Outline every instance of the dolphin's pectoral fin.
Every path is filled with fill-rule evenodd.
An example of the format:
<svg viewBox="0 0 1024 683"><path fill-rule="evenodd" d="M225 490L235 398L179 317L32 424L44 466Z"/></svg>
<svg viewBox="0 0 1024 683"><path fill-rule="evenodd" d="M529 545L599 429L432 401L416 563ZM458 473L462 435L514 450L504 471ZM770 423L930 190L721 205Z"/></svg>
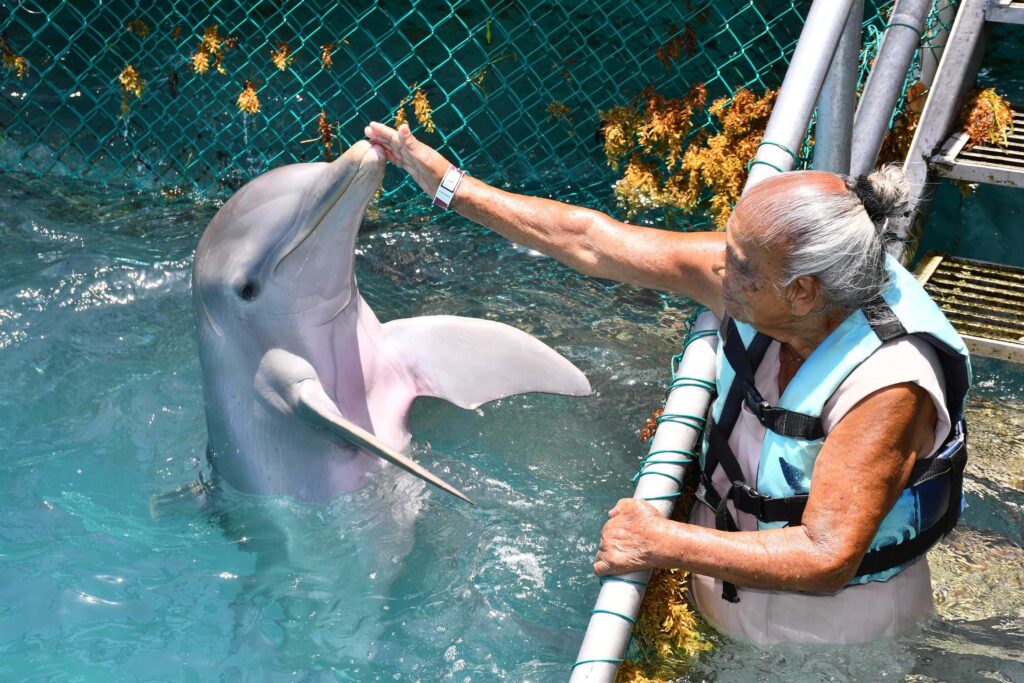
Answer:
<svg viewBox="0 0 1024 683"><path fill-rule="evenodd" d="M492 400L520 393L541 392L579 396L591 394L591 388L586 376L568 360L534 337L513 327L497 322L453 316L424 316L387 322L383 327L387 334L387 342L395 357L403 362L414 376L420 394L442 398L469 410Z"/></svg>
<svg viewBox="0 0 1024 683"><path fill-rule="evenodd" d="M295 413L307 423L317 426L339 436L355 446L382 458L435 486L469 503L474 504L468 497L403 454L387 445L375 436L342 416L333 402L325 393L319 381L311 379L300 382L296 387Z"/></svg>
<svg viewBox="0 0 1024 683"><path fill-rule="evenodd" d="M314 368L303 358L282 349L272 349L266 353L261 361L255 381L256 388L265 401L276 409L290 412L304 422L340 437L350 444L384 459L431 484L469 503L474 503L458 490L424 468L408 457L384 443L374 435L345 418L338 407L326 392Z"/></svg>

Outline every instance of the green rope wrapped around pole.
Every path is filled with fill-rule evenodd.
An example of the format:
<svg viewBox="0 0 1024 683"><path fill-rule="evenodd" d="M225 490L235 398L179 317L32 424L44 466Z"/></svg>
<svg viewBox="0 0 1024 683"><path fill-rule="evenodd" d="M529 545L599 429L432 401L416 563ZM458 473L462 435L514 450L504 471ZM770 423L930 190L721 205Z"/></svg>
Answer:
<svg viewBox="0 0 1024 683"><path fill-rule="evenodd" d="M685 341L682 352L671 360L672 377L665 407L669 419L659 421L647 455L640 463L634 496L648 501L666 517L670 514L679 495L686 469L693 460L703 432L704 422L714 389L715 360L718 341L717 332L720 322L710 311L704 311L697 316ZM570 679L574 683L599 681L606 683L613 681L625 654L650 575L649 570L604 579Z"/></svg>

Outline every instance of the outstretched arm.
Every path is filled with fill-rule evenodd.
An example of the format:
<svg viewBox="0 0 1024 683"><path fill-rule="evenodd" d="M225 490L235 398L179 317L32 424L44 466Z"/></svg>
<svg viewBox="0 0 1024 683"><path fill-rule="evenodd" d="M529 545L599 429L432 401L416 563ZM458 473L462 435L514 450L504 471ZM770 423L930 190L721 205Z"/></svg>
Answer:
<svg viewBox="0 0 1024 683"><path fill-rule="evenodd" d="M682 294L722 314L721 279L715 271L724 260L725 241L722 233L680 233L625 224L602 213L551 200L509 193L467 176L462 182L449 208L521 245L543 252L583 274ZM368 139L383 148L388 159L408 172L423 191L432 197L450 164L439 152L416 140L405 123L397 130L373 121L365 130Z"/></svg>

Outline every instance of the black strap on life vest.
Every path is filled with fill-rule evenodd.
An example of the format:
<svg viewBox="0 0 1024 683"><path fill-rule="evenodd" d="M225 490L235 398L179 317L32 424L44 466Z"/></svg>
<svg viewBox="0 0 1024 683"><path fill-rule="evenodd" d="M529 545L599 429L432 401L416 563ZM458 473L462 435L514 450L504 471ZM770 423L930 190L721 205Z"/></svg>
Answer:
<svg viewBox="0 0 1024 683"><path fill-rule="evenodd" d="M758 391L752 381L744 381L744 399L748 407L762 425L779 435L806 440L816 440L824 438L825 432L820 418L773 406L766 401Z"/></svg>
<svg viewBox="0 0 1024 683"><path fill-rule="evenodd" d="M884 343L908 334L902 323L886 302L882 296L878 295L870 302L860 309L869 325L880 340Z"/></svg>
<svg viewBox="0 0 1024 683"><path fill-rule="evenodd" d="M824 438L825 434L819 417L799 413L770 405L754 387L754 376L772 340L759 332L746 349L733 320L725 318L720 332L724 354L735 372L735 377L725 400L719 422L709 419L706 432L708 441L697 498L715 511L716 529L734 532L739 529L726 504L732 500L736 509L754 516L761 522L785 522L790 525L800 525L808 498L806 494L775 498L763 495L748 484L728 441L739 415L741 404L745 402L751 411L766 428L783 436L811 440ZM962 500L962 477L967 458L965 425L961 416L943 447L932 457L919 461L912 470L907 489L942 477L946 478L944 514L912 539L866 553L855 576L877 573L903 564L921 555L954 526L959 518ZM871 328L883 343L908 334L901 322L880 295L862 310ZM732 483L723 496L712 486L712 477L719 466ZM735 585L723 581L723 599L738 603L739 597Z"/></svg>
<svg viewBox="0 0 1024 683"><path fill-rule="evenodd" d="M771 338L760 334L756 335L748 349L743 347L742 339L731 318L725 317L719 330L723 351L736 358L736 376L724 401L723 410L717 422L709 415L705 431L708 443L701 472L701 478L696 497L716 512L716 529L736 531L737 527L726 506L729 498L720 496L712 485L712 475L720 465L731 480L743 480L743 474L735 457L728 445L728 438L739 416L743 398L744 386L739 373L752 375L752 368L760 364L771 342ZM727 583L722 597L734 602L738 600L735 587ZM719 461L720 453L725 455L723 462Z"/></svg>

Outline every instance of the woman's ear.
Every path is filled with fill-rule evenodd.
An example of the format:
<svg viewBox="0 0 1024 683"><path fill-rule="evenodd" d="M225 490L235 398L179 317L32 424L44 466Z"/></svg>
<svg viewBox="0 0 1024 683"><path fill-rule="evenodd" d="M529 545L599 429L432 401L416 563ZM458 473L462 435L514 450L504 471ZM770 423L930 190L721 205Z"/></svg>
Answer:
<svg viewBox="0 0 1024 683"><path fill-rule="evenodd" d="M800 275L787 287L791 312L796 317L802 317L819 311L824 308L823 293L820 283L816 277L809 275Z"/></svg>

